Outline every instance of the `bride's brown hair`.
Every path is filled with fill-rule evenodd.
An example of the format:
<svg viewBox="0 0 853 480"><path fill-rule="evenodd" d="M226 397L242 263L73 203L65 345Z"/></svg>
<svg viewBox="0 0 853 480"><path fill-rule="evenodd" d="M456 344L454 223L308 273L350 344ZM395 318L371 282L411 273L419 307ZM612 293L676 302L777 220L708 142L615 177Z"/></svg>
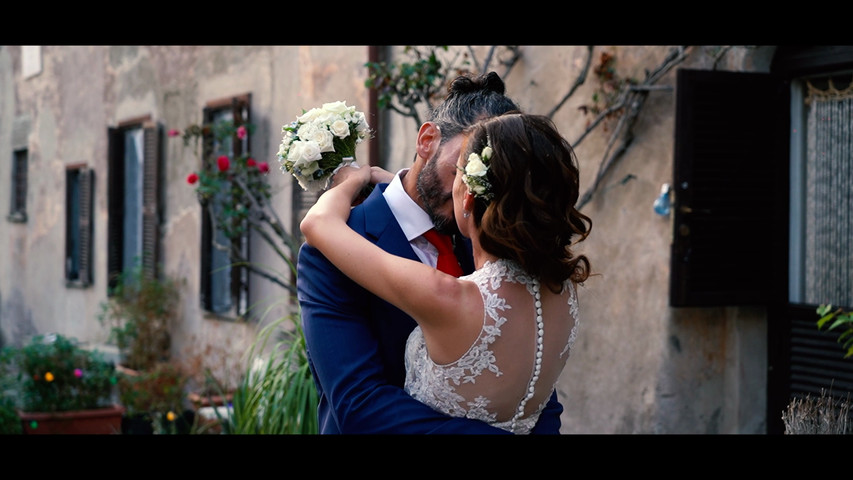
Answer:
<svg viewBox="0 0 853 480"><path fill-rule="evenodd" d="M544 116L512 112L477 123L468 129L467 145L462 158L467 159L470 152L480 154L487 143L492 147L492 155L488 162L487 178L493 198L489 200L477 196L472 213L475 222L480 228L479 241L484 250L501 258L507 258L518 262L526 272L538 278L553 289L558 289L567 278L582 284L590 274L590 263L585 255L574 255L572 246L586 239L592 227L592 220L575 208L579 194L579 172L576 155L570 144L561 136L551 120Z"/></svg>

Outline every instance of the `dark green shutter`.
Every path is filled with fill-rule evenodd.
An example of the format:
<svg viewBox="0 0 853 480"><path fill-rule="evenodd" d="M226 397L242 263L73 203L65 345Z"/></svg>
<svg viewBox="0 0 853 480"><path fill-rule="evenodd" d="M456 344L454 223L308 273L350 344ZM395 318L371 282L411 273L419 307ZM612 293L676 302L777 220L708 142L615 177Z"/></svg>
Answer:
<svg viewBox="0 0 853 480"><path fill-rule="evenodd" d="M231 266L231 290L232 300L238 315L243 315L248 307L249 279L248 269L243 266ZM232 101L232 111L235 127L250 123L250 112L251 94L245 96L235 97ZM232 248L240 252L247 261L251 261L249 248L250 230L246 224L245 234L232 241ZM239 159L244 153L243 142L235 136L232 142L234 160ZM247 145L250 141L250 136L247 135Z"/></svg>
<svg viewBox="0 0 853 480"><path fill-rule="evenodd" d="M124 194L123 190L124 180L124 163L123 158L124 148L122 131L117 128L108 128L107 195L107 207L108 213L107 230L107 282L108 292L116 286L123 268L122 252L123 240Z"/></svg>
<svg viewBox="0 0 853 480"><path fill-rule="evenodd" d="M160 197L161 135L162 130L159 126L146 125L143 130L144 145L143 178L142 243L142 264L143 274L150 279L158 278L160 210Z"/></svg>
<svg viewBox="0 0 853 480"><path fill-rule="evenodd" d="M80 203L79 208L79 276L78 280L81 286L90 286L93 282L93 260L92 256L93 252L93 218L94 176L94 170L87 168L82 168L79 172Z"/></svg>
<svg viewBox="0 0 853 480"><path fill-rule="evenodd" d="M789 84L771 75L739 72L680 70L677 75L676 118L673 187L674 192L671 259L670 305L676 307L699 306L766 305L771 296L784 291L787 280L788 166Z"/></svg>

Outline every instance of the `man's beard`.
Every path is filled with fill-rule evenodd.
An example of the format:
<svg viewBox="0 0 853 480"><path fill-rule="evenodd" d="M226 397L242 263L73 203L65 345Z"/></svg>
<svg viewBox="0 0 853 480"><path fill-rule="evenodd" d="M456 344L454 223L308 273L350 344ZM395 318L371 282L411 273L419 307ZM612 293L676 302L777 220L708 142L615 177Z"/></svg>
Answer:
<svg viewBox="0 0 853 480"><path fill-rule="evenodd" d="M437 173L437 158L442 148L439 148L433 158L426 162L423 168L419 173L416 184L417 190L423 204L424 209L429 216L436 230L447 235L452 235L458 233L458 228L453 216L448 217L438 214L437 209L448 199L443 192L440 180Z"/></svg>

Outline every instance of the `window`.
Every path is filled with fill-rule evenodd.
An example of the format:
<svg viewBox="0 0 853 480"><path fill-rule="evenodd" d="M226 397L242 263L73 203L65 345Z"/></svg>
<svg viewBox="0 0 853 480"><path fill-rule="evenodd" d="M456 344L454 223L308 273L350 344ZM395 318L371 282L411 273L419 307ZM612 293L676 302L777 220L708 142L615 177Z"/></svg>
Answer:
<svg viewBox="0 0 853 480"><path fill-rule="evenodd" d="M92 244L93 230L92 213L94 185L94 172L85 166L76 166L66 169L66 240L65 273L66 285L71 286L87 287L92 284Z"/></svg>
<svg viewBox="0 0 853 480"><path fill-rule="evenodd" d="M853 116L853 73L812 77L794 80L792 91L792 138L790 256L789 297L791 302L815 305L829 303L838 306L853 306L853 195L853 131L850 126Z"/></svg>
<svg viewBox="0 0 853 480"><path fill-rule="evenodd" d="M27 185L28 161L28 152L25 148L13 151L12 172L11 205L9 216L9 220L15 222L24 222L27 220L26 207Z"/></svg>
<svg viewBox="0 0 853 480"><path fill-rule="evenodd" d="M221 193L203 207L202 221L201 270L201 302L204 309L217 314L241 316L247 312L249 290L248 269L240 265L238 259L249 259L249 230L235 225L229 225L233 230L241 229L247 232L238 238L229 238L215 223L227 203L230 188L226 185ZM204 125L213 126L225 122L238 126L250 122L249 110L250 94L209 103L203 112ZM217 138L214 134L216 127L207 130L204 143L203 168L217 168L217 158L221 155L229 155L233 160L249 150L249 135L241 139L236 136Z"/></svg>
<svg viewBox="0 0 853 480"><path fill-rule="evenodd" d="M145 276L156 279L159 258L160 194L160 160L161 128L145 118L125 122L118 127L108 129L109 142L108 165L108 289L115 287L122 272L140 265Z"/></svg>
<svg viewBox="0 0 853 480"><path fill-rule="evenodd" d="M850 259L850 235L851 219L845 216L850 207L841 202L845 190L850 195L850 176L844 169L851 166L850 140L851 123L849 99L843 98L853 76L853 46L777 46L770 72L788 79L789 98L785 105L790 117L789 133L778 138L788 146L787 158L789 194L786 204L786 257L782 261L789 269L780 276L785 281L783 301L768 308L768 351L767 422L769 434L782 434L785 430L779 414L794 398L815 397L827 390L836 399L848 399L853 383L853 363L843 357L845 351L837 341L837 334L816 329L816 307L819 302L832 301L834 305L843 305L843 292L835 289L851 279L851 271L844 272L844 258ZM809 84L821 91L820 100L810 99ZM831 93L830 85L839 92Z"/></svg>

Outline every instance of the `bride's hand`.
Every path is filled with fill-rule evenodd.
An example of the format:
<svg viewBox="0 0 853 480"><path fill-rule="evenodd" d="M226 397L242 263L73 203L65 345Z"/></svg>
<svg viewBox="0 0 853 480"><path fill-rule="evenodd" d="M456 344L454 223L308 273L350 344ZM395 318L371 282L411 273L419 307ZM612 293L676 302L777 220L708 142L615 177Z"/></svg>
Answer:
<svg viewBox="0 0 853 480"><path fill-rule="evenodd" d="M377 166L371 166L370 169L371 173L371 177L370 182L373 184L385 183L389 183L394 179L395 174Z"/></svg>
<svg viewBox="0 0 853 480"><path fill-rule="evenodd" d="M358 187L353 190L357 192L370 183L371 177L371 168L363 168L357 165L354 166L348 165L340 168L333 176L331 186L333 188L343 184L346 182L354 182L356 187Z"/></svg>

